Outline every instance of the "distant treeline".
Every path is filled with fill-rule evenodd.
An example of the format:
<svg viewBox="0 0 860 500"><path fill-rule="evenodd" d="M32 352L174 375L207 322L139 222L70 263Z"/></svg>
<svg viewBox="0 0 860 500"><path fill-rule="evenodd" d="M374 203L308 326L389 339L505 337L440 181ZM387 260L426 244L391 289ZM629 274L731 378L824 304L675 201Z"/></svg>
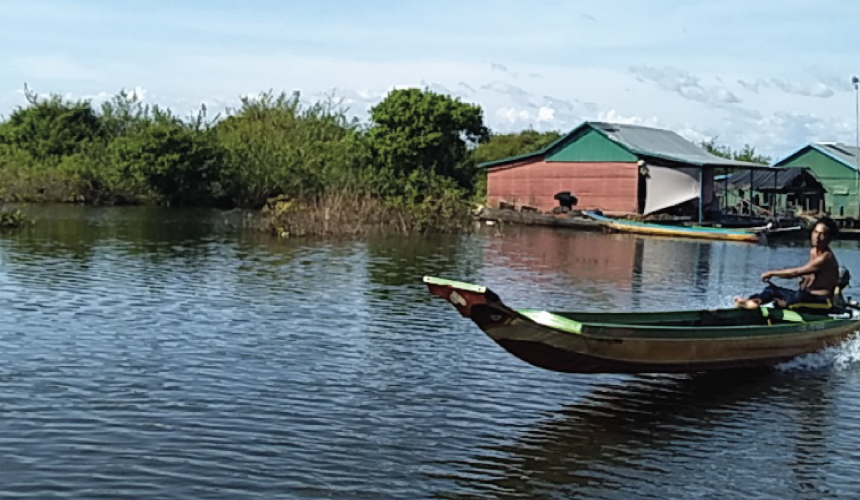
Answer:
<svg viewBox="0 0 860 500"><path fill-rule="evenodd" d="M182 118L168 109L144 103L133 94L122 92L98 106L87 100L70 101L55 95L43 99L27 91L28 105L14 110L0 125L0 199L5 201L80 202L99 204L152 204L263 208L273 198L281 204L270 211L288 220L293 212L318 208L357 213L356 206L377 207L379 214L361 216L388 222L396 212L399 228L407 231L454 225L469 214L468 202L476 195L474 147L490 138L480 107L427 91L413 89L392 91L385 100L372 109L370 124L348 119L344 108L332 100L303 105L299 95L267 92L255 98L243 98L237 108L227 110L223 116L209 117L204 106L194 116ZM320 203L336 201L342 205L321 208ZM342 223L357 226L365 220L349 220ZM304 228L290 232L319 232L314 228Z"/></svg>
<svg viewBox="0 0 860 500"><path fill-rule="evenodd" d="M717 144L714 138L709 140L700 142L700 146L708 151L712 154L729 159L769 165L772 160L769 156L759 154L752 145L746 144L739 150L734 150L724 145ZM718 169L718 173L727 173L728 169Z"/></svg>
<svg viewBox="0 0 860 500"><path fill-rule="evenodd" d="M0 201L75 202L98 204L142 204L266 208L273 229L282 234L359 231L364 228L392 226L403 231L456 229L468 220L469 203L485 197L486 175L477 169L477 163L525 153L544 147L561 136L559 132L541 133L529 130L514 134L495 135L485 126L481 107L420 88L395 90L371 110L369 123L348 119L346 109L333 99L303 105L298 94L265 92L254 98L241 98L239 106L210 118L204 106L193 116L182 118L169 109L144 103L133 94L122 92L97 106L87 100L70 100L54 95L42 98L27 90L27 106L17 108L0 123ZM726 154L726 150L714 145L715 152Z"/></svg>

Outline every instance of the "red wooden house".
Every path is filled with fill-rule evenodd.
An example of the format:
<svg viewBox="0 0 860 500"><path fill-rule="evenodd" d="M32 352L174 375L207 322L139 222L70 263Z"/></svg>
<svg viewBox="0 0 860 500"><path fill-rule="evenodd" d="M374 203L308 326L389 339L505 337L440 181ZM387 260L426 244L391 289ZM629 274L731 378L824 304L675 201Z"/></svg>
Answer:
<svg viewBox="0 0 860 500"><path fill-rule="evenodd" d="M599 209L608 214L649 214L676 207L683 207L700 215L711 208L714 201L714 169L718 167L753 169L771 168L765 165L727 159L714 155L671 131L635 125L594 122L585 122L544 149L523 155L480 164L488 170L488 206L496 208L503 202L520 206L525 205L549 212L560 203L554 198L557 193L568 191L579 199L575 208L586 210Z"/></svg>

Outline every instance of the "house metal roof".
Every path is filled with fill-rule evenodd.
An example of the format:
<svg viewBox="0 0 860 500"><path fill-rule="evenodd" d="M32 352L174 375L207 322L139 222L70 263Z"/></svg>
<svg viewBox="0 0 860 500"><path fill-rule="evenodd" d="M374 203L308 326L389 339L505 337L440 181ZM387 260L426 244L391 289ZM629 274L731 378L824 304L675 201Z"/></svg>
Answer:
<svg viewBox="0 0 860 500"><path fill-rule="evenodd" d="M852 169L858 170L858 160L860 160L860 150L855 147L836 142L820 142L816 143L811 143L803 147L774 164L778 165L787 161L809 148L814 149Z"/></svg>
<svg viewBox="0 0 860 500"><path fill-rule="evenodd" d="M781 190L792 186L792 183L805 172L812 177L815 178L813 173L804 167L791 167L768 170L761 170L738 172L722 179L715 179L721 187L724 182L728 181L728 188L749 190L751 185L753 190Z"/></svg>
<svg viewBox="0 0 860 500"><path fill-rule="evenodd" d="M703 148L696 145L672 131L636 125L601 122L585 122L572 131L540 150L527 154L479 164L483 167L490 167L547 154L556 149L570 138L587 127L598 132L640 158L651 158L676 162L702 167L707 166L752 169L769 169L774 168L767 165L728 159L713 155Z"/></svg>
<svg viewBox="0 0 860 500"><path fill-rule="evenodd" d="M816 143L815 145L819 150L823 150L825 153L854 168L857 169L859 155L858 154L859 150L855 147L839 143Z"/></svg>

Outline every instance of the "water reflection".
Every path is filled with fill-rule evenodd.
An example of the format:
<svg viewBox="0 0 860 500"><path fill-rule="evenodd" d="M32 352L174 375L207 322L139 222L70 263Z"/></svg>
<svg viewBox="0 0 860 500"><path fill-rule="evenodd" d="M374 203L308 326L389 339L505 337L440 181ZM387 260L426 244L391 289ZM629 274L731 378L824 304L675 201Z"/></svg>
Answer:
<svg viewBox="0 0 860 500"><path fill-rule="evenodd" d="M450 478L458 487L438 492L438 498L554 499L562 498L666 498L713 497L725 492L725 485L715 481L714 471L725 467L734 470L733 493L755 492L761 477L789 478L792 473L795 480L784 484L786 492L804 499L832 493L820 471L830 453L823 435L828 426L827 382L819 379L805 380L764 371L677 377L649 376L605 381L592 387L585 398L554 412L522 432L513 443L489 446L459 465ZM762 462L757 469L738 473L744 462ZM711 477L703 482L693 479L696 475ZM769 490L770 495L780 496L779 491ZM677 471L687 469L689 476Z"/></svg>
<svg viewBox="0 0 860 500"><path fill-rule="evenodd" d="M623 236L584 232L552 231L529 228L510 229L501 237L494 239L488 248L488 257L497 265L514 269L521 269L531 274L566 273L572 285L576 285L596 281L607 283L621 290L627 291L631 289L634 270L641 266L641 257L637 252L637 239Z"/></svg>
<svg viewBox="0 0 860 500"><path fill-rule="evenodd" d="M247 213L226 212L204 209L173 210L161 207L122 207L106 209L75 205L26 207L27 214L35 220L35 224L26 226L20 230L4 234L3 239L11 244L15 250L9 256L40 256L62 258L80 262L92 262L101 252L105 245L121 248L127 256L157 263L165 259L179 259L191 266L211 255L215 243L222 242L237 230L236 226L248 223Z"/></svg>
<svg viewBox="0 0 860 500"><path fill-rule="evenodd" d="M705 242L683 239L648 238L631 235L607 235L596 233L525 228L507 229L502 236L490 237L486 247L487 266L503 270L492 277L497 280L501 277L506 288L536 290L553 289L558 300L549 299L557 308L582 310L655 309L680 309L698 307L723 307L729 303L713 303L715 289L721 298L737 291L744 283L730 283L735 277L744 274L758 280L762 252L768 252L766 248L742 243L724 242ZM496 282L487 284L500 293ZM528 307L543 307L547 305L531 303Z"/></svg>
<svg viewBox="0 0 860 500"><path fill-rule="evenodd" d="M826 470L828 466L834 465L833 455L835 451L829 439L830 431L836 426L833 401L834 383L826 374L817 376L811 374L796 381L791 390L797 400L795 425L785 429L786 435L791 440L791 453L787 461L793 476L793 489L797 499L816 499L837 498L837 490L829 485Z"/></svg>
<svg viewBox="0 0 860 500"><path fill-rule="evenodd" d="M758 284L759 267L791 264L808 254L806 248L711 244L547 230L406 238L276 240L249 230L227 212L143 208L97 209L63 206L25 231L0 235L0 338L0 409L1 497L240 498L652 498L727 497L812 498L856 487L860 378L777 374L737 377L575 377L539 370L512 357L423 286L421 275L432 274L485 284L518 305L564 309L605 309L715 306L723 292ZM856 247L838 254L845 263L860 262Z"/></svg>
<svg viewBox="0 0 860 500"><path fill-rule="evenodd" d="M660 288L662 282L669 276L688 276L691 280L690 285L695 293L702 294L706 292L710 283L711 253L716 244L710 242L669 240L643 237L635 239L643 248L638 263L638 272L642 277L642 287L646 289Z"/></svg>
<svg viewBox="0 0 860 500"><path fill-rule="evenodd" d="M686 427L685 422L706 420L712 426L714 417L727 416L727 412L721 410L732 405L746 393L757 391L745 377L721 381L713 377L683 377L673 378L644 376L631 379L614 380L594 386L586 397L555 412L522 434L512 445L505 444L485 450L464 465L466 469L457 474L457 482L465 493L456 495L440 494L445 498L599 498L604 492L622 489L624 482L658 472L659 463L640 459L643 454L653 455L702 433L698 426ZM478 481L463 480L473 476L479 477Z"/></svg>
<svg viewBox="0 0 860 500"><path fill-rule="evenodd" d="M477 269L483 265L479 253L472 250L479 247L483 242L468 235L436 235L431 239L420 236L374 236L366 240L368 278L372 284L387 287L414 286L421 283L421 277L427 274L441 276L456 276L462 280L469 280L474 278Z"/></svg>

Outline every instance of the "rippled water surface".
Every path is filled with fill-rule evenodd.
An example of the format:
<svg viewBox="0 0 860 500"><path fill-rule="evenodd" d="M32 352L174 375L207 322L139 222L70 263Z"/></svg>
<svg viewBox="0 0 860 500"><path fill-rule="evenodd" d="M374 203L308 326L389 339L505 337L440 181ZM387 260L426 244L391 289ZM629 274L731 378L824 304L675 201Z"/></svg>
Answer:
<svg viewBox="0 0 860 500"><path fill-rule="evenodd" d="M220 498L531 498L703 498L860 498L860 340L795 361L772 372L753 375L663 376L568 375L539 370L512 358L445 302L428 294L420 279L427 274L486 284L513 306L569 310L646 310L728 306L732 296L760 289L759 274L768 268L800 264L809 252L802 244L765 247L741 243L705 243L536 229L490 228L473 235L278 242L242 228L242 214L139 208L30 207L36 226L0 238L0 498ZM836 244L839 260L860 275L860 252L855 241Z"/></svg>

